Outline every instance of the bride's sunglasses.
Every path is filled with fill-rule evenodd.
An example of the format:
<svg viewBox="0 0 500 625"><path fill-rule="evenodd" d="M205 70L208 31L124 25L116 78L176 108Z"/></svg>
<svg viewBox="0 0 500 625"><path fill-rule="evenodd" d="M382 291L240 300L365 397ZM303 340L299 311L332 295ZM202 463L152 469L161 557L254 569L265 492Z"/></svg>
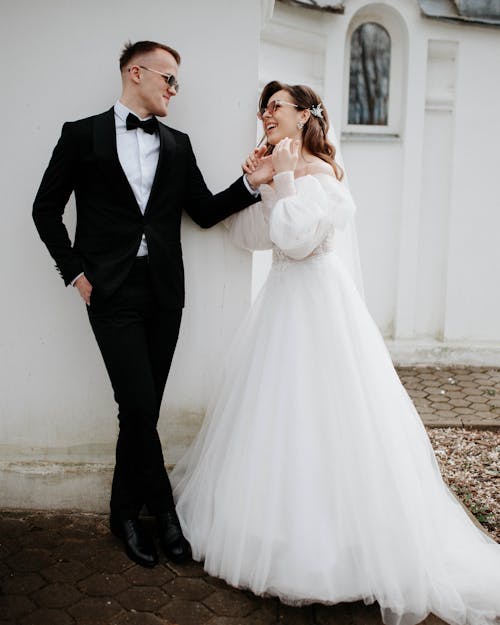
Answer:
<svg viewBox="0 0 500 625"><path fill-rule="evenodd" d="M261 108L257 113L258 119L262 120L266 112L270 115L273 115L275 111L279 109L282 105L286 105L294 107L299 108L297 104L281 100L271 100L266 106Z"/></svg>

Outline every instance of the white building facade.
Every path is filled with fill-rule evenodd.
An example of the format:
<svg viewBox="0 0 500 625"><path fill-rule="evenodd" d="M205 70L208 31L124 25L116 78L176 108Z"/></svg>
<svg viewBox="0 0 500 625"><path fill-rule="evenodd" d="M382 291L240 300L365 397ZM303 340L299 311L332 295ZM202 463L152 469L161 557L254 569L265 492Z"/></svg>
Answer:
<svg viewBox="0 0 500 625"><path fill-rule="evenodd" d="M148 39L167 43L181 52L180 92L171 102L166 123L189 134L207 184L213 191L222 190L241 174L241 164L255 142L255 102L261 23L270 6L257 0L218 0L214 2L159 0L113 2L49 0L42 2L9 3L1 11L0 44L9 74L0 99L3 120L0 183L2 191L2 305L0 309L0 507L67 508L107 510L118 423L112 389L88 321L85 306L74 289L65 287L30 218L33 200L63 123L108 110L119 97L121 88L118 59L125 41ZM159 428L168 464L175 462L199 427L224 351L251 299L251 255L232 246L222 225L204 232L186 217L182 232L186 279L186 301L179 343L165 393ZM70 234L74 229L74 206L71 200L64 215Z"/></svg>
<svg viewBox="0 0 500 625"><path fill-rule="evenodd" d="M315 4L338 9L338 13L302 8L277 0L273 16L262 32L260 71L260 85L274 79L294 84L309 84L323 97L340 141L351 188L358 206L358 230L367 304L389 346L394 360L402 364L421 363L500 364L500 244L500 204L497 147L500 137L500 82L495 78L500 62L500 32L498 21L486 25L470 20L443 21L427 17L416 0L348 0L341 2L321 0ZM354 30L365 23L380 24L387 32L391 40L388 121L384 127L348 124L350 46ZM265 261L258 259L259 275L265 274Z"/></svg>

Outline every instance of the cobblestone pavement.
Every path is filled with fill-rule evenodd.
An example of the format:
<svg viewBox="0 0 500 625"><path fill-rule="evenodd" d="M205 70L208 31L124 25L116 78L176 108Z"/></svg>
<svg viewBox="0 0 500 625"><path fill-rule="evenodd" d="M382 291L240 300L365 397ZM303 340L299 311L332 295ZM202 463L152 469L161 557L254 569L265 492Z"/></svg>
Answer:
<svg viewBox="0 0 500 625"><path fill-rule="evenodd" d="M381 625L378 606L365 606L361 603L293 608L281 604L275 599L258 598L249 593L232 589L223 582L206 574L200 564L194 562L180 566L167 563L164 558L155 569L145 569L134 564L123 553L119 542L110 535L106 515L63 514L2 512L0 523L0 585L0 625L260 625ZM426 625L438 625L442 622L432 616L425 621Z"/></svg>
<svg viewBox="0 0 500 625"><path fill-rule="evenodd" d="M484 367L446 367L398 367L397 371L425 424L431 427L469 427L493 429L500 428L500 369Z"/></svg>
<svg viewBox="0 0 500 625"><path fill-rule="evenodd" d="M261 599L247 592L234 590L221 581L207 575L200 564L193 562L177 567L163 560L152 570L142 568L132 563L123 553L119 542L110 535L106 515L74 513L19 511L2 511L0 515L0 625L269 625L278 623L284 625L382 625L377 605L366 606L362 603L342 604L330 607L317 605L299 608L284 606L275 599ZM400 376L415 402L426 424L443 427L449 426L500 427L500 371L489 368L413 368L397 369ZM424 625L442 625L442 621L430 615Z"/></svg>

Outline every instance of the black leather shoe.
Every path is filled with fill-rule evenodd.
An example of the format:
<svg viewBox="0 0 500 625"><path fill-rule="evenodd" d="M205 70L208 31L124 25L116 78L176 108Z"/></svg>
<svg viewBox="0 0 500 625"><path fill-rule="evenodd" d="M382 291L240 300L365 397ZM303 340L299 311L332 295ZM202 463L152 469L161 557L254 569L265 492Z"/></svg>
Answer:
<svg viewBox="0 0 500 625"><path fill-rule="evenodd" d="M126 553L129 558L138 564L145 567L151 568L158 564L158 555L155 547L151 539L142 526L138 519L121 519L110 516L110 528L112 533L124 543Z"/></svg>
<svg viewBox="0 0 500 625"><path fill-rule="evenodd" d="M190 559L192 554L190 545L183 535L178 517L175 510L157 514L157 519L160 541L163 549L168 558L175 563L181 563Z"/></svg>

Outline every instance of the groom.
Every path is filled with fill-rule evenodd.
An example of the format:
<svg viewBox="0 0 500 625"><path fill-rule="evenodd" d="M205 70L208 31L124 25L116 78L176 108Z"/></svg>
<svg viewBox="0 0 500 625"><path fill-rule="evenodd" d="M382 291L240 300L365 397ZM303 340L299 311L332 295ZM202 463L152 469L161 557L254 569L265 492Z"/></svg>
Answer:
<svg viewBox="0 0 500 625"><path fill-rule="evenodd" d="M89 319L111 381L118 407L119 431L111 496L110 528L123 542L127 555L140 565L152 567L159 561L153 541L139 521L139 513L144 504L157 521L160 542L169 559L178 563L191 557L190 547L181 531L164 462L160 440L156 429L164 389L177 340L184 301L184 285L180 230L183 209L200 227L207 228L256 201L256 196L249 177L240 178L224 191L212 196L198 168L188 136L158 122L155 116L166 117L170 100L180 90L177 80L180 55L173 48L156 42L142 41L126 45L119 61L123 87L120 99L107 112L64 125L34 202L33 217L40 236L54 259L66 285L73 285L86 303ZM73 246L61 218L72 191L76 197L77 220Z"/></svg>

